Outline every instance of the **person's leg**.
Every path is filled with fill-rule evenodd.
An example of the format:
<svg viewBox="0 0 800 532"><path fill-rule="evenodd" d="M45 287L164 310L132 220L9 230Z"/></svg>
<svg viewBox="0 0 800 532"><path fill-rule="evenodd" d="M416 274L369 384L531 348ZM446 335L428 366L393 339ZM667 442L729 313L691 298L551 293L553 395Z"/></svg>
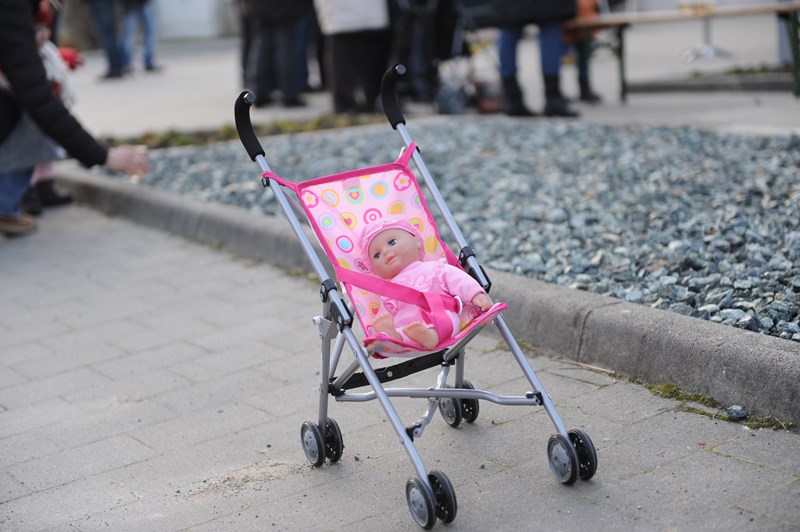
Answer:
<svg viewBox="0 0 800 532"><path fill-rule="evenodd" d="M122 64L122 70L128 72L133 70L133 62L135 50L135 39L137 20L137 16L136 9L132 7L126 7L123 12L120 42L120 52Z"/></svg>
<svg viewBox="0 0 800 532"><path fill-rule="evenodd" d="M36 222L34 218L21 212L21 201L29 187L33 168L28 168L0 173L0 232L15 235L26 234L36 229Z"/></svg>
<svg viewBox="0 0 800 532"><path fill-rule="evenodd" d="M118 42L115 18L114 3L109 0L92 0L90 3L90 10L98 37L105 52L107 60L107 73L102 77L109 78L118 78L122 76L122 55L120 43Z"/></svg>
<svg viewBox="0 0 800 532"><path fill-rule="evenodd" d="M328 77L333 96L334 113L351 113L359 111L359 107L355 97L355 90L352 82L353 78L354 63L358 62L359 50L357 35L350 33L332 35L326 43L326 53L330 54Z"/></svg>
<svg viewBox="0 0 800 532"><path fill-rule="evenodd" d="M249 85L253 88L256 98L254 105L259 108L272 102L271 91L275 88L273 83L274 59L273 33L271 27L262 21L258 21L254 29L252 44L252 49L249 55L251 63L249 70L250 78Z"/></svg>
<svg viewBox="0 0 800 532"><path fill-rule="evenodd" d="M278 75L277 81L281 91L283 106L294 107L305 105L299 96L300 90L299 78L297 74L299 67L296 49L299 43L297 39L298 27L296 22L277 24L273 29L275 41L275 57Z"/></svg>
<svg viewBox="0 0 800 532"><path fill-rule="evenodd" d="M561 25L557 23L540 24L539 31L540 57L542 73L545 85L545 104L544 115L549 116L577 117L578 113L570 108L560 89L560 77L561 53L563 45Z"/></svg>
<svg viewBox="0 0 800 532"><path fill-rule="evenodd" d="M498 43L498 50L500 74L504 93L504 113L510 116L536 116L533 112L525 106L523 95L517 79L517 53L518 43L521 38L523 29L521 25L505 26L501 28Z"/></svg>
<svg viewBox="0 0 800 532"><path fill-rule="evenodd" d="M580 93L580 100L589 103L600 103L601 97L592 90L590 78L590 60L592 45L591 39L587 39L576 43L578 77Z"/></svg>
<svg viewBox="0 0 800 532"><path fill-rule="evenodd" d="M366 112L375 112L380 92L381 80L387 68L390 42L389 32L384 30L365 32L364 38L364 63L361 82L365 100L364 104Z"/></svg>
<svg viewBox="0 0 800 532"><path fill-rule="evenodd" d="M140 13L140 21L143 33L144 66L147 71L155 71L158 67L155 60L156 50L156 26L153 2L151 0L146 2L141 8Z"/></svg>

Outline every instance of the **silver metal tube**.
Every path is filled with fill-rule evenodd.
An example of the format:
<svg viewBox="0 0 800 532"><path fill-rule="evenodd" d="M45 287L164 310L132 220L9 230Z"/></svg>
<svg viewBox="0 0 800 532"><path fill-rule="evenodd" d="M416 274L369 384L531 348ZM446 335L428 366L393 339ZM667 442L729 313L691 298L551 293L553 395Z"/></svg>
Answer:
<svg viewBox="0 0 800 532"><path fill-rule="evenodd" d="M329 376L336 374L336 370L342 353L345 341L345 336L341 334L337 336L330 362L329 367Z"/></svg>
<svg viewBox="0 0 800 532"><path fill-rule="evenodd" d="M412 157L424 180L433 198L434 202L437 206L443 217L445 222L456 241L460 249L468 245L466 240L456 222L452 214L440 193L436 184L422 158L419 151L415 150ZM478 281L482 286L486 285L488 281L480 269L478 261L473 257L468 257L467 262L468 266L474 270L479 277ZM407 149L412 140L404 124L397 124L397 129Z"/></svg>
<svg viewBox="0 0 800 532"><path fill-rule="evenodd" d="M322 281L329 278L327 273L311 243L307 237L285 194L279 185L271 188L280 206L284 212L306 255L309 259L316 274Z"/></svg>
<svg viewBox="0 0 800 532"><path fill-rule="evenodd" d="M331 341L327 339L322 341L322 353L320 365L320 377L319 400L318 425L324 435L328 414L328 381L331 345Z"/></svg>
<svg viewBox="0 0 800 532"><path fill-rule="evenodd" d="M364 374L374 391L372 392L381 404L388 418L413 464L418 479L432 489L424 464L410 437L406 432L405 427L382 386L374 370L369 363L367 353L361 345L350 328L345 328L343 334L347 336L347 340L360 364Z"/></svg>
<svg viewBox="0 0 800 532"><path fill-rule="evenodd" d="M558 433L569 440L568 432L561 418L537 377L506 324L502 316L498 315L494 322L513 354L523 372L535 391L540 392L542 399L542 404L556 428Z"/></svg>
<svg viewBox="0 0 800 532"><path fill-rule="evenodd" d="M518 396L503 396L481 390L476 390L449 388L445 389L405 388L388 388L381 391L388 397L423 398L479 399L506 406L541 406L538 397ZM377 398L376 391L356 394L346 393L336 398L338 402L366 402Z"/></svg>

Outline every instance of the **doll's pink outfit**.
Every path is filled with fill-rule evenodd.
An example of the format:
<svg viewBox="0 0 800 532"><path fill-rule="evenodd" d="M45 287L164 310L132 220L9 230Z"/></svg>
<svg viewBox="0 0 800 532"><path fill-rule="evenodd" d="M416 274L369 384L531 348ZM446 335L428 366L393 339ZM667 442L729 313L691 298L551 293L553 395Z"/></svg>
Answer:
<svg viewBox="0 0 800 532"><path fill-rule="evenodd" d="M393 283L411 288L420 292L445 294L455 297L459 303L457 311L442 309L451 324L451 327L434 326L440 320L432 320L429 314L416 305L407 303L385 296L381 298L383 305L393 318L395 327L405 342L413 342L402 332L403 328L412 323L419 322L425 323L429 328L435 328L440 339L449 338L460 331L461 320L459 315L464 302L469 303L479 293L484 292L474 279L463 271L457 268L444 263L434 261L426 262L418 261L409 265L391 280Z"/></svg>

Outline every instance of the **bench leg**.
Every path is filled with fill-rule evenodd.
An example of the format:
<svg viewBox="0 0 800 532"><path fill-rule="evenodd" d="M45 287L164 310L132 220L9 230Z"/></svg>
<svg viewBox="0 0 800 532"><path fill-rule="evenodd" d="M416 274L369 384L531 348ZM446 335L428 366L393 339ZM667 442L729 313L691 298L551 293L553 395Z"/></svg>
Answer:
<svg viewBox="0 0 800 532"><path fill-rule="evenodd" d="M618 65L620 93L620 101L626 104L628 91L625 70L625 58L624 31L627 26L623 25L615 28L615 42L611 48L618 61Z"/></svg>
<svg viewBox="0 0 800 532"><path fill-rule="evenodd" d="M788 14L788 24L786 24L787 31L789 32L789 40L792 57L792 65L794 84L794 96L800 98L800 38L798 35L798 12L795 11Z"/></svg>

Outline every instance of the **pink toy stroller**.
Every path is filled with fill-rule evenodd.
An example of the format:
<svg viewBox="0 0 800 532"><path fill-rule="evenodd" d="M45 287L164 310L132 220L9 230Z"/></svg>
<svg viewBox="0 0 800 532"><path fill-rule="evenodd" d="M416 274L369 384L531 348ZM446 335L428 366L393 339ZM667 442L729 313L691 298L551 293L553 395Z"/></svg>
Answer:
<svg viewBox="0 0 800 532"><path fill-rule="evenodd" d="M271 188L321 282L322 315L314 318L322 343L320 403L317 422L307 421L301 427L301 442L306 458L315 468L342 458L344 443L338 423L328 415L330 395L339 403L378 400L411 461L416 475L405 484L406 500L414 521L424 529L430 529L438 519L450 524L458 513L455 490L444 472L427 471L414 444L438 411L449 426L475 422L479 414L479 399L502 405L543 406L557 430L548 441L547 456L552 473L561 482L570 486L579 478L589 480L595 473L598 461L592 441L582 430L568 430L500 314L507 306L496 302L485 312L468 304L459 309L460 329L442 338L433 350L425 350L412 342L376 332L372 322L380 311L381 296L391 295L426 310L435 310L437 303L429 294L408 288L399 291L395 284L373 275L359 239L367 224L383 217L400 215L414 226L423 240L425 260L441 261L466 271L488 293L491 284L447 207L408 132L396 99L395 85L406 69L400 64L388 69L382 80L381 97L388 121L402 138L405 148L395 162L295 183L285 180L271 172L250 122L249 107L256 97L244 91L235 102L236 130L251 159L260 164L263 186ZM475 388L465 377L466 345L487 325L495 324L532 388L518 396L504 396ZM407 164L413 160L459 249L457 258L444 243L416 177ZM421 398L429 402L422 418L405 426L390 399L396 397ZM392 388L383 385L436 366L440 368L434 388ZM333 269L337 281L332 279L300 223L299 213L305 216ZM399 357L401 361L388 367L372 368L371 358ZM339 364L346 343L356 359L340 372ZM359 341L353 328L357 322L364 337ZM352 391L367 386L372 390L360 394ZM452 386L447 382L453 367Z"/></svg>

